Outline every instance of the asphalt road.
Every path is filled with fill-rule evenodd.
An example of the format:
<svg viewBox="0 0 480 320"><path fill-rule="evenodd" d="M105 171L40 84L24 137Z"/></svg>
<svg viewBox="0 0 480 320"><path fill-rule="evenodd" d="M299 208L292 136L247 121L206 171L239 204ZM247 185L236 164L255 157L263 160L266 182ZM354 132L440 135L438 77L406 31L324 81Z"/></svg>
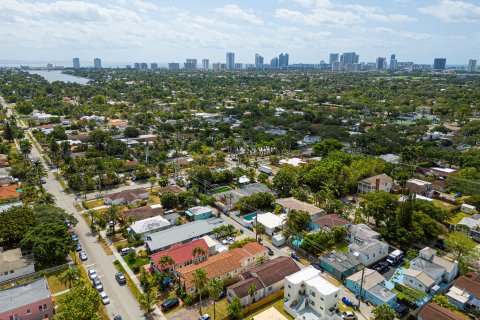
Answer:
<svg viewBox="0 0 480 320"><path fill-rule="evenodd" d="M114 256L108 256L104 250L97 242L97 236L92 234L89 227L85 221L76 211L74 204L75 200L74 195L66 194L60 184L56 179L52 171L47 170L46 184L44 186L47 191L55 196L57 206L74 215L77 219L78 223L74 229L80 240L84 252L87 252L88 260L83 263L86 268L92 268L96 269L103 284L104 290L110 298L110 303L105 307L112 320L115 315L120 315L125 320L146 319L137 301L127 286L120 286L116 281L114 276L117 271L113 263L115 259ZM34 146L31 153L33 158L39 158L47 169L48 166ZM9 108L7 114L12 114ZM3 102L0 98L0 103Z"/></svg>

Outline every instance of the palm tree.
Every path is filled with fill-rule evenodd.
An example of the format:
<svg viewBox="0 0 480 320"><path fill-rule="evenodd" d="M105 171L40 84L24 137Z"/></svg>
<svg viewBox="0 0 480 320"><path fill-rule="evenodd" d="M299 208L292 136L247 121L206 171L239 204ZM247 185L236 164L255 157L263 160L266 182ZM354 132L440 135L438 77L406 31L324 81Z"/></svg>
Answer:
<svg viewBox="0 0 480 320"><path fill-rule="evenodd" d="M95 211L93 210L89 210L88 212L89 218L90 216L91 223L90 227L93 232L95 225L95 221L94 223L95 219L94 220Z"/></svg>
<svg viewBox="0 0 480 320"><path fill-rule="evenodd" d="M243 318L243 307L241 303L241 301L238 297L234 297L232 300L232 302L228 305L227 309L228 313L231 317L234 320L239 320Z"/></svg>
<svg viewBox="0 0 480 320"><path fill-rule="evenodd" d="M285 229L288 231L286 232L291 231L296 232L301 231L308 226L308 224L311 220L310 214L306 211L301 210L297 211L295 210L291 210L287 215L285 219Z"/></svg>
<svg viewBox="0 0 480 320"><path fill-rule="evenodd" d="M257 294L257 289L256 285L252 283L249 288L248 291L248 293L252 301L252 303L253 303L255 299L255 295Z"/></svg>
<svg viewBox="0 0 480 320"><path fill-rule="evenodd" d="M199 310L201 315L202 313L202 298L201 293L202 295L202 291L205 287L205 283L206 284L208 280L206 271L204 269L200 268L196 270L195 270L192 275L192 279L198 294L199 294Z"/></svg>
<svg viewBox="0 0 480 320"><path fill-rule="evenodd" d="M77 280L79 276L79 272L77 268L76 267L72 267L67 270L63 272L60 276L60 282L65 285L68 284L69 288L72 288L73 284L73 282Z"/></svg>
<svg viewBox="0 0 480 320"><path fill-rule="evenodd" d="M140 297L140 305L143 311L145 316L151 315L150 314L152 310L152 305L155 300L154 292L151 290L147 292Z"/></svg>
<svg viewBox="0 0 480 320"><path fill-rule="evenodd" d="M221 281L215 278L209 282L208 287L209 296L213 299L214 306L214 320L216 320L216 307L215 309L216 302L220 297L223 290L223 286Z"/></svg>
<svg viewBox="0 0 480 320"><path fill-rule="evenodd" d="M27 156L31 153L32 147L32 143L27 139L21 139L19 143L20 151L25 161L29 157Z"/></svg>
<svg viewBox="0 0 480 320"><path fill-rule="evenodd" d="M36 199L34 202L37 204L43 204L54 205L56 201L55 196L52 194L48 192L46 192L43 188L42 190L38 190L36 197Z"/></svg>
<svg viewBox="0 0 480 320"><path fill-rule="evenodd" d="M150 184L151 188L151 192L153 192L153 188L155 185L157 181L156 177L150 177L148 180L148 181Z"/></svg>
<svg viewBox="0 0 480 320"><path fill-rule="evenodd" d="M118 206L114 205L111 205L108 209L106 213L108 220L112 222L112 232L115 233L115 225L119 218L119 211Z"/></svg>
<svg viewBox="0 0 480 320"><path fill-rule="evenodd" d="M206 255L207 251L207 250L201 247L195 247L192 251L192 255L194 256L195 262L196 264L198 261L198 257L200 257Z"/></svg>
<svg viewBox="0 0 480 320"><path fill-rule="evenodd" d="M175 261L170 255L165 255L161 257L158 263L163 271L164 269L165 271L165 267L169 266L173 267L173 272L174 274L175 266L176 262Z"/></svg>
<svg viewBox="0 0 480 320"><path fill-rule="evenodd" d="M49 146L51 152L57 168L58 168L59 156L60 147L56 140L51 138Z"/></svg>
<svg viewBox="0 0 480 320"><path fill-rule="evenodd" d="M39 186L41 190L43 190L43 186L41 182L41 179L47 176L47 172L40 160L36 160L32 165L32 174L34 178Z"/></svg>
<svg viewBox="0 0 480 320"><path fill-rule="evenodd" d="M257 222L255 226L256 236L256 238L257 242L259 237L261 238L262 235L265 234L265 226L262 224Z"/></svg>

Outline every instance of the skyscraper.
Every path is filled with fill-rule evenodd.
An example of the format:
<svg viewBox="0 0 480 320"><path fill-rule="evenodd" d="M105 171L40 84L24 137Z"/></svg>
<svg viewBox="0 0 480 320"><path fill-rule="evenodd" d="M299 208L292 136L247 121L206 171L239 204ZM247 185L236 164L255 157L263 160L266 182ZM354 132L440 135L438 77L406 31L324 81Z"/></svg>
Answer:
<svg viewBox="0 0 480 320"><path fill-rule="evenodd" d="M204 70L208 70L209 68L209 59L203 59L202 62L202 66Z"/></svg>
<svg viewBox="0 0 480 320"><path fill-rule="evenodd" d="M281 53L279 56L279 67L288 67L289 63L289 54L287 53Z"/></svg>
<svg viewBox="0 0 480 320"><path fill-rule="evenodd" d="M338 62L339 60L339 54L337 53L330 53L329 62L329 64L333 65L334 62Z"/></svg>
<svg viewBox="0 0 480 320"><path fill-rule="evenodd" d="M184 68L187 70L193 70L197 69L197 59L186 59L186 62L184 64Z"/></svg>
<svg viewBox="0 0 480 320"><path fill-rule="evenodd" d="M152 63L151 62L150 67L152 70L157 70L158 68L158 64L156 63Z"/></svg>
<svg viewBox="0 0 480 320"><path fill-rule="evenodd" d="M271 64L270 62L271 67L274 67L275 68L279 66L279 61L278 57L273 57L275 58L271 59Z"/></svg>
<svg viewBox="0 0 480 320"><path fill-rule="evenodd" d="M180 68L180 64L178 63L171 62L173 63L169 63L168 66L169 70L179 70Z"/></svg>
<svg viewBox="0 0 480 320"><path fill-rule="evenodd" d="M446 66L446 58L435 58L434 60L433 69L436 70L445 70Z"/></svg>
<svg viewBox="0 0 480 320"><path fill-rule="evenodd" d="M397 64L396 55L394 54L392 54L390 58L390 61L389 68L393 70L397 68Z"/></svg>
<svg viewBox="0 0 480 320"><path fill-rule="evenodd" d="M235 54L232 52L227 52L226 55L226 61L227 69L230 70L234 70L235 68Z"/></svg>
<svg viewBox="0 0 480 320"><path fill-rule="evenodd" d="M377 70L381 70L385 69L386 65L386 58L384 57L378 57L376 60L376 68Z"/></svg>
<svg viewBox="0 0 480 320"><path fill-rule="evenodd" d="M357 64L359 61L359 55L354 52L346 52L348 53L343 53L340 57L340 61L346 66L353 64Z"/></svg>
<svg viewBox="0 0 480 320"><path fill-rule="evenodd" d="M95 58L94 61L94 68L96 69L100 69L102 68L101 59L99 58Z"/></svg>
<svg viewBox="0 0 480 320"><path fill-rule="evenodd" d="M476 72L477 60L471 59L470 61L469 59L468 67L467 71L472 73L475 72Z"/></svg>
<svg viewBox="0 0 480 320"><path fill-rule="evenodd" d="M256 55L255 53L255 65L257 68L263 66L264 62L264 57L257 53Z"/></svg>
<svg viewBox="0 0 480 320"><path fill-rule="evenodd" d="M73 68L75 69L79 69L80 67L80 62L79 58L73 58Z"/></svg>

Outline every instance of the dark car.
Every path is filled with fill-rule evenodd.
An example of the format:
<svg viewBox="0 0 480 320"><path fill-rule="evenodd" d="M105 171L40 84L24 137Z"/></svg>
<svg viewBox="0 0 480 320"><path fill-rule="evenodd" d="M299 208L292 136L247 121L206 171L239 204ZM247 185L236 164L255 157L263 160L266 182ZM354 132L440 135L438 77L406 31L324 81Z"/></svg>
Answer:
<svg viewBox="0 0 480 320"><path fill-rule="evenodd" d="M407 314L409 310L407 306L403 304L399 304L395 310L398 318L402 318L403 317Z"/></svg>
<svg viewBox="0 0 480 320"><path fill-rule="evenodd" d="M375 271L380 272L388 270L389 266L389 263L386 261L382 261L378 263L374 266L374 270L377 270Z"/></svg>
<svg viewBox="0 0 480 320"><path fill-rule="evenodd" d="M78 252L82 251L82 248L80 243L77 243L76 251Z"/></svg>
<svg viewBox="0 0 480 320"><path fill-rule="evenodd" d="M312 265L315 269L320 270L321 270L321 267L319 263L311 263L311 267Z"/></svg>
<svg viewBox="0 0 480 320"><path fill-rule="evenodd" d="M116 281L120 284L122 284L120 285L126 284L126 279L124 275L122 275L124 274L120 272L115 275L115 276Z"/></svg>
<svg viewBox="0 0 480 320"><path fill-rule="evenodd" d="M271 256L275 255L274 254L273 250L269 247L266 247L268 251L268 255Z"/></svg>
<svg viewBox="0 0 480 320"><path fill-rule="evenodd" d="M174 308L179 305L179 300L177 298L173 298L165 301L161 304L161 307L162 311L167 311Z"/></svg>
<svg viewBox="0 0 480 320"><path fill-rule="evenodd" d="M120 315L116 315L113 319L114 320L122 320L122 317Z"/></svg>

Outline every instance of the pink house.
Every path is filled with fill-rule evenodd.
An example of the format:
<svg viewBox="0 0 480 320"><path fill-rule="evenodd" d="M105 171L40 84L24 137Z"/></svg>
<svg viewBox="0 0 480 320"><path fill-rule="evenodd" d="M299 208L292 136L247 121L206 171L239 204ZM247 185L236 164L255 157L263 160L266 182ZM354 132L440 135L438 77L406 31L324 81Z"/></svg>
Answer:
<svg viewBox="0 0 480 320"><path fill-rule="evenodd" d="M54 312L53 301L45 277L37 280L0 291L0 320L35 320L52 319Z"/></svg>

